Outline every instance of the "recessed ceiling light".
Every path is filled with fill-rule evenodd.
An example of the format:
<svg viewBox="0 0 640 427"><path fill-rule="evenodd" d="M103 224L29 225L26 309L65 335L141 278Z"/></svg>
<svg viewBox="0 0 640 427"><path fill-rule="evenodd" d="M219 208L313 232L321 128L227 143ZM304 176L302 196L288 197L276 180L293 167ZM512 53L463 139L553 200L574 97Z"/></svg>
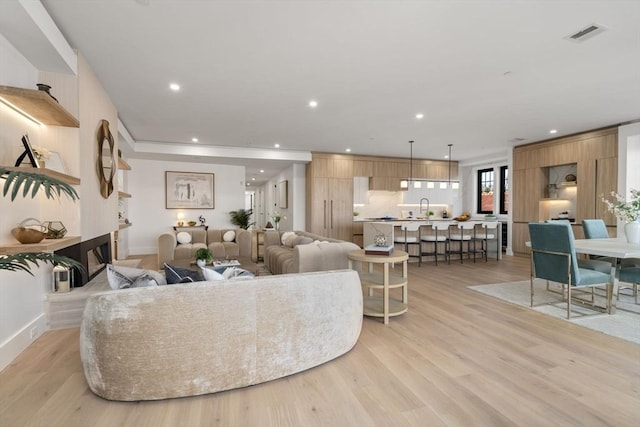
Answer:
<svg viewBox="0 0 640 427"><path fill-rule="evenodd" d="M261 168L260 173L264 173L264 169L263 171Z"/></svg>
<svg viewBox="0 0 640 427"><path fill-rule="evenodd" d="M424 114L422 113L417 113L415 117L417 118L415 119L422 119L424 118Z"/></svg>
<svg viewBox="0 0 640 427"><path fill-rule="evenodd" d="M312 108L316 108L318 106L318 102L315 100L311 100L310 102L309 100L308 106Z"/></svg>
<svg viewBox="0 0 640 427"><path fill-rule="evenodd" d="M169 88L173 91L179 91L181 86L176 83L171 83L169 86Z"/></svg>
<svg viewBox="0 0 640 427"><path fill-rule="evenodd" d="M274 146L275 148L279 148L280 146L280 144L279 143L275 143Z"/></svg>
<svg viewBox="0 0 640 427"><path fill-rule="evenodd" d="M551 134L556 134L558 131L555 129L553 129L548 132Z"/></svg>
<svg viewBox="0 0 640 427"><path fill-rule="evenodd" d="M351 152L351 150L352 149L348 148L344 150L347 152Z"/></svg>
<svg viewBox="0 0 640 427"><path fill-rule="evenodd" d="M254 177L251 178L253 182L254 181L257 179Z"/></svg>
<svg viewBox="0 0 640 427"><path fill-rule="evenodd" d="M196 143L197 142L199 141L198 138L194 138L196 137L192 138L192 142Z"/></svg>

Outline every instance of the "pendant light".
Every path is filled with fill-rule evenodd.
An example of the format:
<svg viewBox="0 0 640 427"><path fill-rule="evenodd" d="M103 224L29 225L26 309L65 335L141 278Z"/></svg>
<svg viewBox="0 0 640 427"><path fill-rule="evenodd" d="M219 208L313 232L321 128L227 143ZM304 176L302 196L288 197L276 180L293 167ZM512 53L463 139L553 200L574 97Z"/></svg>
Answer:
<svg viewBox="0 0 640 427"><path fill-rule="evenodd" d="M448 143L448 174L449 178L448 179L449 187L452 189L458 189L459 187L459 183L457 182L452 183L451 180L451 173L452 149L452 145L454 145L450 143L449 145Z"/></svg>
<svg viewBox="0 0 640 427"><path fill-rule="evenodd" d="M409 140L411 141L408 141L410 145L410 169L409 176L406 180L402 180L400 184L401 188L409 188L411 185L412 180L414 188L421 188L421 182L413 179L412 165L413 163L413 146L414 140Z"/></svg>

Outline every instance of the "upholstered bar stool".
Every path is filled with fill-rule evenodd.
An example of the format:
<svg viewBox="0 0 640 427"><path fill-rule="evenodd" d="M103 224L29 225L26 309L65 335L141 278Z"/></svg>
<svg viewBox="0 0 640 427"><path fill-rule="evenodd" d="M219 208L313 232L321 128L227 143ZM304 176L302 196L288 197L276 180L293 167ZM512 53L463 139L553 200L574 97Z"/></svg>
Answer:
<svg viewBox="0 0 640 427"><path fill-rule="evenodd" d="M449 250L448 243L449 243L448 236L448 230L450 226L450 222L444 221L440 221L430 224L433 231L433 234L426 234L421 236L421 252L422 256L434 256L436 267L438 263L439 243L445 244L443 254L448 261L448 254ZM429 244L433 245L433 252L426 252L422 250L424 244Z"/></svg>
<svg viewBox="0 0 640 427"><path fill-rule="evenodd" d="M463 263L463 254L466 253L469 258L472 251L474 255L473 259L475 263L475 241L474 239L476 222L469 221L467 222L458 222L456 225L449 228L449 264L450 262L451 253L455 253L459 254L461 263ZM458 251L454 251L451 244L458 242ZM465 252L464 245L466 242L467 248ZM471 247L473 242L473 250Z"/></svg>
<svg viewBox="0 0 640 427"><path fill-rule="evenodd" d="M420 247L421 236L420 235L420 223L407 221L401 225L401 233L394 236L394 243L403 245L404 246L403 250L409 254L409 257L417 257L419 262L419 266L421 266L422 258ZM418 246L417 254L409 250L409 246Z"/></svg>
<svg viewBox="0 0 640 427"><path fill-rule="evenodd" d="M487 221L479 224L481 231L476 230L474 238L475 240L480 242L481 244L480 252L483 252L484 257L486 263L488 259L489 242L495 240L496 248L496 260L499 260L499 252L501 249L498 242L498 226L501 224L497 221Z"/></svg>

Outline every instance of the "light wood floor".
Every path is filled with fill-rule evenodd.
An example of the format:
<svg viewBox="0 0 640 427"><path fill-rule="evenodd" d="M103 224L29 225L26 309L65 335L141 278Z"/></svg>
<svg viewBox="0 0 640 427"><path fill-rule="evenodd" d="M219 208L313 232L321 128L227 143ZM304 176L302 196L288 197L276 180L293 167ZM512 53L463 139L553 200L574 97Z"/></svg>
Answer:
<svg viewBox="0 0 640 427"><path fill-rule="evenodd" d="M308 371L279 380L247 388L198 397L151 402L110 402L93 395L86 385L79 357L77 328L46 332L0 374L0 426L408 426L601 426L637 426L640 419L640 346L614 338L517 306L502 302L467 289L468 285L528 279L528 257L506 257L500 261L444 265L410 265L409 313L392 319L387 327L378 320L365 318L361 337L353 350L338 359ZM147 257L144 262L153 265L155 257ZM149 363L153 363L153 354L149 354Z"/></svg>

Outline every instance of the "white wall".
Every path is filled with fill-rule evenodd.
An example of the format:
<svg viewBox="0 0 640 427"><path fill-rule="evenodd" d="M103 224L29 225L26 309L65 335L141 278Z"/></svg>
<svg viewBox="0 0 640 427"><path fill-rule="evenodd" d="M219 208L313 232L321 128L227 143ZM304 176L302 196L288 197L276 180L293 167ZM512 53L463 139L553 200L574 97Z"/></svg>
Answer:
<svg viewBox="0 0 640 427"><path fill-rule="evenodd" d="M269 220L273 223L271 218L274 212L279 212L281 216L280 230L306 230L305 216L306 208L305 204L306 196L306 165L302 164L294 164L283 170L264 185L256 193L264 197L263 210L263 215L258 211L258 216L260 220L257 226L262 228ZM288 204L286 209L279 205L278 194L278 186L284 180L288 181Z"/></svg>
<svg viewBox="0 0 640 427"><path fill-rule="evenodd" d="M640 151L640 122L636 122L628 125L618 127L618 192L628 198L631 189L640 190ZM617 236L624 236L624 223L618 220Z"/></svg>
<svg viewBox="0 0 640 427"><path fill-rule="evenodd" d="M133 196L128 202L128 217L133 225L127 229L130 244L129 251L130 255L149 254L157 253L157 238L161 232L170 230L176 225L178 212L185 213L185 222L191 220L197 221L200 215L205 216L207 225L211 228L234 228L229 221L229 211L245 208L245 166L237 166L197 163L133 159L126 159L133 169L127 172L128 178L127 191ZM165 198L165 171L181 171L215 173L215 209L166 209Z"/></svg>

